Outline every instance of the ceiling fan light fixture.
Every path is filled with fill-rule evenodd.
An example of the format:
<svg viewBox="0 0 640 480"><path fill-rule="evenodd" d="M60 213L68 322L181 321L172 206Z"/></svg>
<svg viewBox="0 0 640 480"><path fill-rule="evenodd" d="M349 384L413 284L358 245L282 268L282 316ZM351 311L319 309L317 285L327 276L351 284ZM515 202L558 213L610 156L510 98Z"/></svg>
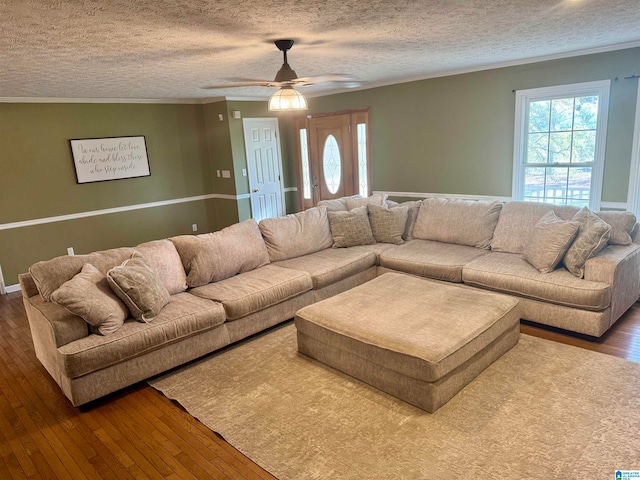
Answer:
<svg viewBox="0 0 640 480"><path fill-rule="evenodd" d="M307 110L308 108L306 98L292 87L282 87L271 96L268 103L268 111Z"/></svg>

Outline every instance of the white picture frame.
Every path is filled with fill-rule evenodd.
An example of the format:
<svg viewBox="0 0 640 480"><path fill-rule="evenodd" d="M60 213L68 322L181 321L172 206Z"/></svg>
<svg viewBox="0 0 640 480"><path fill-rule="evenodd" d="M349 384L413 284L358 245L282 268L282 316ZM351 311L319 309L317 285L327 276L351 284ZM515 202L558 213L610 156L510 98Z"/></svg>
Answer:
<svg viewBox="0 0 640 480"><path fill-rule="evenodd" d="M78 184L150 176L150 171L146 146L146 140L144 136L129 136L125 137L116 137L81 139L71 139L70 143L77 181Z"/></svg>

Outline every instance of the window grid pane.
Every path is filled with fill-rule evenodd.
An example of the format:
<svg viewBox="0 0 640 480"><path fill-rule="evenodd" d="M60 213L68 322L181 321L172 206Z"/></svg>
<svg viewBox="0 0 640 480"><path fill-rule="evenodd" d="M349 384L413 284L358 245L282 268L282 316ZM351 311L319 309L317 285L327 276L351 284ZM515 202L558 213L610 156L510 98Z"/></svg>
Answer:
<svg viewBox="0 0 640 480"><path fill-rule="evenodd" d="M366 131L366 124L360 122L357 126L358 163L359 193L364 197L368 197L368 182L367 161L366 142L367 144Z"/></svg>
<svg viewBox="0 0 640 480"><path fill-rule="evenodd" d="M589 204L591 185L592 168L595 163L596 147L596 132L599 96L593 95L534 101L528 103L524 158L523 199L529 201L576 205L580 206Z"/></svg>
<svg viewBox="0 0 640 480"><path fill-rule="evenodd" d="M544 202L565 205L587 206L589 202L592 168L588 167L525 167L525 185L523 198L525 201Z"/></svg>
<svg viewBox="0 0 640 480"><path fill-rule="evenodd" d="M303 199L311 199L311 189L310 174L308 153L307 134L307 129L300 129L300 142L302 167L303 195Z"/></svg>

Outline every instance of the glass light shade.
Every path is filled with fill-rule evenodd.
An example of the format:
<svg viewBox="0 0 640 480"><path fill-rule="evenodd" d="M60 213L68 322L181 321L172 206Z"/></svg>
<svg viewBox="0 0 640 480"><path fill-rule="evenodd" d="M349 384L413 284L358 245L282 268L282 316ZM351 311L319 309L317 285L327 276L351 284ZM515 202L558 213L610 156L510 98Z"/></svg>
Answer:
<svg viewBox="0 0 640 480"><path fill-rule="evenodd" d="M307 102L304 96L293 88L289 87L283 87L276 92L270 97L268 107L269 111L298 110L308 110Z"/></svg>

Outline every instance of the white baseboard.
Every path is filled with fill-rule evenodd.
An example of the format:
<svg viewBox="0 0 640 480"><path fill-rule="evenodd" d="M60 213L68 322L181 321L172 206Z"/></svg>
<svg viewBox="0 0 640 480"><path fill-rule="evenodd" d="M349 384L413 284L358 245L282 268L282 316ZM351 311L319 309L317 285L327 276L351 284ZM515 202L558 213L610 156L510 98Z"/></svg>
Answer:
<svg viewBox="0 0 640 480"><path fill-rule="evenodd" d="M14 284L16 285L11 285L4 287L5 293L10 293L22 291L19 284Z"/></svg>

